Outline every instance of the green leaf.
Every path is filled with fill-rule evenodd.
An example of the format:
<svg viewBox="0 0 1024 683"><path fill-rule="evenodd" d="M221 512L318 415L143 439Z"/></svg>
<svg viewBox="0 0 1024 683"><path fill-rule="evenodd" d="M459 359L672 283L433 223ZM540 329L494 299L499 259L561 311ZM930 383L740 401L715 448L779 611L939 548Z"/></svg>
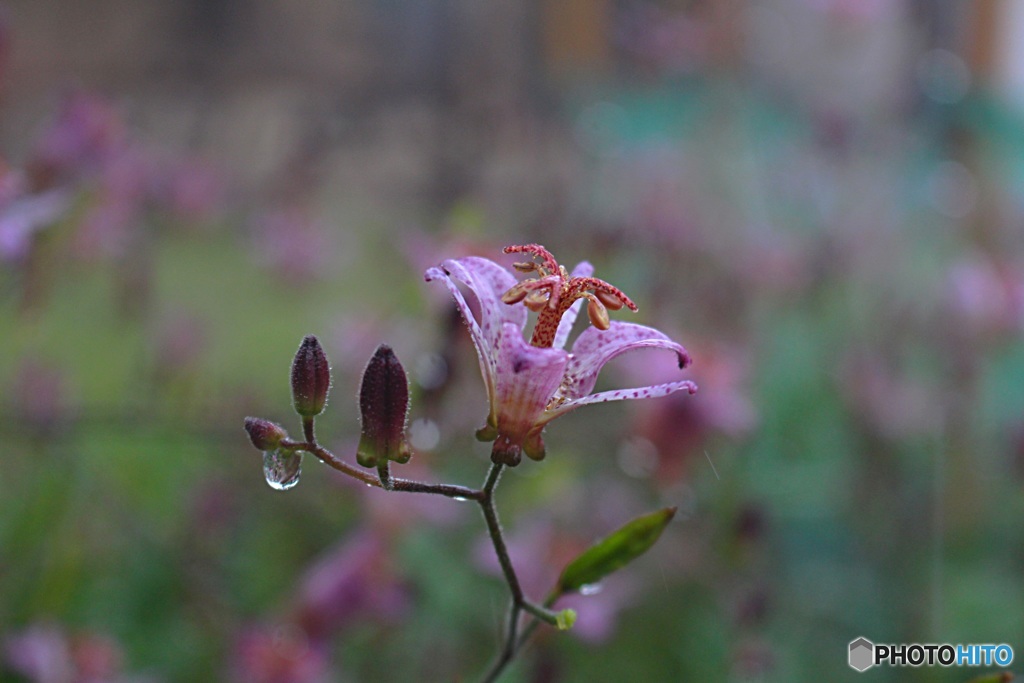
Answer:
<svg viewBox="0 0 1024 683"><path fill-rule="evenodd" d="M676 507L663 509L637 518L629 522L592 546L565 567L558 581L557 591L561 594L579 590L583 586L596 583L609 574L619 569L644 553L657 541L665 527L674 516Z"/></svg>

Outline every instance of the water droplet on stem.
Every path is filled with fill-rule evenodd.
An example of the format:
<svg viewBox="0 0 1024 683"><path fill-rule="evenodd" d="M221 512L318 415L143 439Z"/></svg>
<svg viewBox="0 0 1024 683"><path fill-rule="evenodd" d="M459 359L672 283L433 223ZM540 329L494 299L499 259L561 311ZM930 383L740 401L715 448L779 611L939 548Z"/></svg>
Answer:
<svg viewBox="0 0 1024 683"><path fill-rule="evenodd" d="M299 483L302 456L301 452L286 451L281 449L271 451L264 451L263 456L263 467L265 479L270 486L276 490L288 490Z"/></svg>

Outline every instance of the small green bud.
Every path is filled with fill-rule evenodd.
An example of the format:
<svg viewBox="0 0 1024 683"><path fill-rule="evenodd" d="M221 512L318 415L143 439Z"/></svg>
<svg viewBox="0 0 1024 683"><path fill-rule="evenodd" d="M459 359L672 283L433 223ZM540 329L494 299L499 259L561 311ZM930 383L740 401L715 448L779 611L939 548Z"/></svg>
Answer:
<svg viewBox="0 0 1024 683"><path fill-rule="evenodd" d="M381 344L373 355L364 372L360 390L361 436L357 451L357 460L363 467L376 467L389 460L401 463L409 462L411 450L406 440L406 423L409 406L408 378L403 367L391 348L385 344Z"/></svg>
<svg viewBox="0 0 1024 683"><path fill-rule="evenodd" d="M578 616L575 611L567 608L561 611L556 614L556 625L558 629L563 631L570 630L574 625Z"/></svg>
<svg viewBox="0 0 1024 683"><path fill-rule="evenodd" d="M579 590L584 586L596 584L600 580L643 554L656 542L676 511L674 507L660 510L634 519L590 547L564 568L558 582L558 593L563 594Z"/></svg>
<svg viewBox="0 0 1024 683"><path fill-rule="evenodd" d="M248 434L251 441L258 450L265 451L271 451L276 449L282 440L287 438L287 433L282 427L265 419L253 417L245 417L245 429Z"/></svg>
<svg viewBox="0 0 1024 683"><path fill-rule="evenodd" d="M291 381L294 409L301 417L313 417L321 413L325 406L330 386L330 368L325 352L315 336L307 335L303 340L294 358L291 370Z"/></svg>

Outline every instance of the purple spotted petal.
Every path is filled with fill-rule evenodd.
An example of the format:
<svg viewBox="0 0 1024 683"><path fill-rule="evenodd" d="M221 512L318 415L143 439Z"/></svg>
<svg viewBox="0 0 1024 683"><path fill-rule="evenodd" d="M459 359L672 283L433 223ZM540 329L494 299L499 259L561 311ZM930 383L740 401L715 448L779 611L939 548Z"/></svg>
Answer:
<svg viewBox="0 0 1024 683"><path fill-rule="evenodd" d="M468 326L478 354L482 373L490 397L493 401L495 388L494 379L497 370L495 357L497 342L503 324L514 324L521 331L526 324L527 314L525 307L505 305L501 300L501 295L518 282L512 274L494 262L478 257L446 260L439 266L428 269L425 274L426 281L440 280L448 287ZM480 321L475 319L467 302L454 281L461 282L471 290L477 299L480 307Z"/></svg>
<svg viewBox="0 0 1024 683"><path fill-rule="evenodd" d="M530 429L537 424L549 401L562 381L569 355L561 349L535 347L525 342L520 328L514 324L504 324L497 355L496 396L498 431L517 445Z"/></svg>
<svg viewBox="0 0 1024 683"><path fill-rule="evenodd" d="M552 346L557 349L563 349L571 332L573 325L584 302L582 298L574 302L564 314L559 323ZM593 273L594 269L592 265L586 261L581 261L574 269L571 274L571 277L590 277Z"/></svg>
<svg viewBox="0 0 1024 683"><path fill-rule="evenodd" d="M685 366L691 362L685 348L656 329L636 324L614 321L608 330L603 331L591 326L577 338L572 350L572 357L566 369L566 378L559 392L560 397L566 400L578 399L589 394L595 386L598 374L606 363L622 353L638 348L657 348L670 350L676 353L680 368Z"/></svg>
<svg viewBox="0 0 1024 683"><path fill-rule="evenodd" d="M698 387L694 382L686 380L676 382L628 389L605 391L562 403L546 413L542 422L545 423L583 405L613 401L653 398L665 396L684 390L691 394L697 393Z"/></svg>

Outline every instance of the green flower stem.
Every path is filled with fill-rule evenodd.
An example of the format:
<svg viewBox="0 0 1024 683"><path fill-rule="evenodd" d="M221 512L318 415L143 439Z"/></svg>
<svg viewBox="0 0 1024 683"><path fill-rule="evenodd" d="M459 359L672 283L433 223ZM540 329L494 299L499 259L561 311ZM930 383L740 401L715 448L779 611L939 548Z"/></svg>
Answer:
<svg viewBox="0 0 1024 683"><path fill-rule="evenodd" d="M314 430L314 417L304 416L302 419L303 432L306 442L311 443L316 443L316 440Z"/></svg>
<svg viewBox="0 0 1024 683"><path fill-rule="evenodd" d="M523 607L526 611L535 616L537 620L541 620L552 625L556 625L558 620L557 615L554 611L547 609L543 606L524 600ZM538 623L536 620L530 624Z"/></svg>
<svg viewBox="0 0 1024 683"><path fill-rule="evenodd" d="M517 650L522 648L531 636L541 622L540 617L531 621L523 631L516 645ZM547 610L553 617L555 613L549 610L562 595L554 590L545 600L542 607ZM548 624L552 622L545 619Z"/></svg>

